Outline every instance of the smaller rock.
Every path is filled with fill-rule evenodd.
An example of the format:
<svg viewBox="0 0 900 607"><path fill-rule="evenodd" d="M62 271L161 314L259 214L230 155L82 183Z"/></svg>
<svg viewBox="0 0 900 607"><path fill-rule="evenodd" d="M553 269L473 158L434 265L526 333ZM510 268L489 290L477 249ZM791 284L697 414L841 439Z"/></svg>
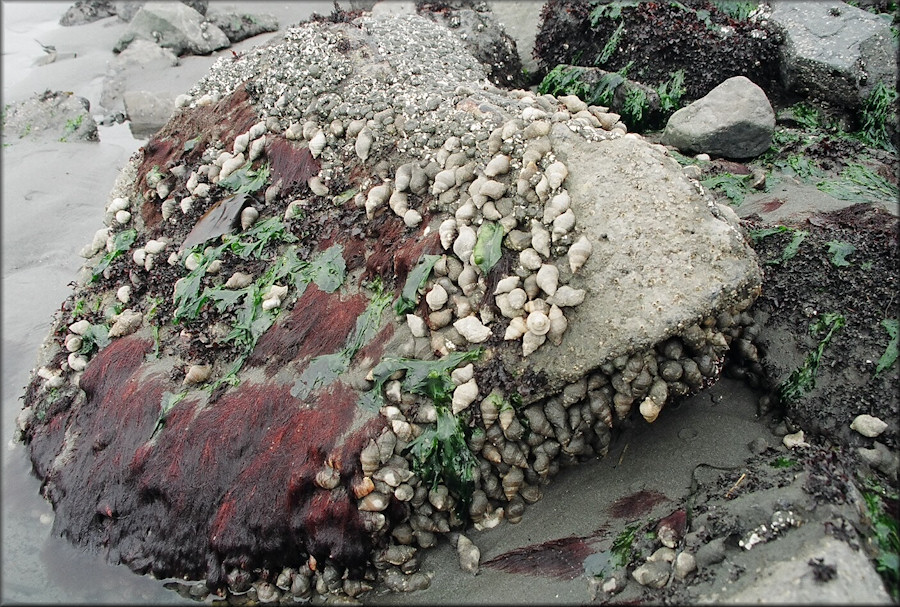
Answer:
<svg viewBox="0 0 900 607"><path fill-rule="evenodd" d="M786 434L783 438L783 445L789 449L796 447L807 447L811 445L804 441L804 434L802 430L800 430L792 434Z"/></svg>
<svg viewBox="0 0 900 607"><path fill-rule="evenodd" d="M691 553L684 551L675 556L674 569L675 577L680 580L684 580L690 574L697 569L696 559Z"/></svg>
<svg viewBox="0 0 900 607"><path fill-rule="evenodd" d="M858 452L861 458L870 466L882 472L893 479L897 479L898 471L900 468L900 454L893 452L881 442L875 441L871 449L863 448L859 448Z"/></svg>
<svg viewBox="0 0 900 607"><path fill-rule="evenodd" d="M887 423L876 417L867 414L863 414L856 417L850 425L851 429L866 437L873 438L882 434L887 427Z"/></svg>
<svg viewBox="0 0 900 607"><path fill-rule="evenodd" d="M667 583L670 571L669 563L662 561L650 561L636 568L632 573L632 577L641 585L653 588L661 588Z"/></svg>
<svg viewBox="0 0 900 607"><path fill-rule="evenodd" d="M277 18L270 14L252 14L217 8L206 12L206 18L226 35L230 42L235 43L260 34L277 31L278 23Z"/></svg>
<svg viewBox="0 0 900 607"><path fill-rule="evenodd" d="M765 438L757 437L748 444L748 447L752 453L757 454L757 455L763 453L768 447L768 442Z"/></svg>
<svg viewBox="0 0 900 607"><path fill-rule="evenodd" d="M697 550L695 558L695 564L700 568L704 568L720 562L724 560L726 551L725 546L725 537L719 537L702 546Z"/></svg>

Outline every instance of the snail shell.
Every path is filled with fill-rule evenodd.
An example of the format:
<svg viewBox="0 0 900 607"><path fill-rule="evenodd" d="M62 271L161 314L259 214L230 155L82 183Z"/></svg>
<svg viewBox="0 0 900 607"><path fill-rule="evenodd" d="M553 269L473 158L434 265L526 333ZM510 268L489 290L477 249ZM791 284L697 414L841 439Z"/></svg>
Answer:
<svg viewBox="0 0 900 607"><path fill-rule="evenodd" d="M330 490L338 486L340 482L340 473L327 463L322 469L317 472L313 483L322 488Z"/></svg>
<svg viewBox="0 0 900 607"><path fill-rule="evenodd" d="M373 492L375 488L373 481L369 476L365 476L357 481L353 482L351 486L354 495L358 500Z"/></svg>
<svg viewBox="0 0 900 607"><path fill-rule="evenodd" d="M376 472L380 464L379 453L379 449L375 440L370 440L368 444L360 451L360 460L362 471L365 476L370 476Z"/></svg>
<svg viewBox="0 0 900 607"><path fill-rule="evenodd" d="M476 231L468 225L459 226L459 233L453 244L453 251L462 262L468 263L472 255L477 238Z"/></svg>
<svg viewBox="0 0 900 607"><path fill-rule="evenodd" d="M493 179L484 181L479 189L478 194L487 198L494 200L500 199L506 193L506 185Z"/></svg>
<svg viewBox="0 0 900 607"><path fill-rule="evenodd" d="M552 305L548 314L548 316L550 323L550 328L547 334L548 339L557 346L561 344L563 334L567 328L568 322L560 308L556 305Z"/></svg>
<svg viewBox="0 0 900 607"><path fill-rule="evenodd" d="M454 214L456 221L461 225L471 223L477 214L477 210L472 199L468 198L465 202L458 207Z"/></svg>
<svg viewBox="0 0 900 607"><path fill-rule="evenodd" d="M372 131L367 125L357 134L354 146L357 156L364 161L369 157L370 151L374 141L374 136Z"/></svg>
<svg viewBox="0 0 900 607"><path fill-rule="evenodd" d="M545 175L549 183L550 189L554 190L560 187L568 175L568 170L564 164L559 161L555 161L548 166L545 170Z"/></svg>
<svg viewBox="0 0 900 607"><path fill-rule="evenodd" d="M502 175L508 173L510 166L510 159L507 155L500 154L491 159L486 166L484 170L485 177L494 177L498 175Z"/></svg>
<svg viewBox="0 0 900 607"><path fill-rule="evenodd" d="M641 414L648 423L653 423L658 416L662 408L662 406L650 397L648 397L641 402L639 409Z"/></svg>
<svg viewBox="0 0 900 607"><path fill-rule="evenodd" d="M496 399L490 395L480 402L480 407L483 423L485 428L489 428L498 418L499 412L496 402Z"/></svg>
<svg viewBox="0 0 900 607"><path fill-rule="evenodd" d="M407 483L401 483L394 491L394 495L396 499L402 502L406 502L411 500L414 495L414 489Z"/></svg>
<svg viewBox="0 0 900 607"><path fill-rule="evenodd" d="M527 332L527 327L525 323L525 319L521 316L517 316L512 319L504 335L504 340L513 340L523 336Z"/></svg>
<svg viewBox="0 0 900 607"><path fill-rule="evenodd" d="M405 213L409 210L408 201L408 195L404 192L396 190L390 196L388 203L390 207L398 216L403 217Z"/></svg>
<svg viewBox="0 0 900 607"><path fill-rule="evenodd" d="M407 324L413 337L426 337L428 334L428 329L424 319L414 314L407 314L406 316Z"/></svg>
<svg viewBox="0 0 900 607"><path fill-rule="evenodd" d="M248 154L248 160L253 161L260 157L263 153L265 149L266 140L266 136L261 136L256 139L250 144L250 148Z"/></svg>
<svg viewBox="0 0 900 607"><path fill-rule="evenodd" d="M422 216L417 210L413 209L408 209L402 216L404 223L407 227L411 228L415 227L420 224L422 220Z"/></svg>
<svg viewBox="0 0 900 607"><path fill-rule="evenodd" d="M454 243L457 233L457 223L456 219L448 218L441 223L438 229L442 247L446 250L450 248Z"/></svg>
<svg viewBox="0 0 900 607"><path fill-rule="evenodd" d="M540 298L536 298L527 302L523 307L526 313L538 312L542 312L548 315L550 307L545 300Z"/></svg>
<svg viewBox="0 0 900 607"><path fill-rule="evenodd" d="M207 380L211 375L212 369L211 365L191 365L186 373L183 383L191 385L201 383Z"/></svg>
<svg viewBox="0 0 900 607"><path fill-rule="evenodd" d="M245 163L245 158L243 153L239 153L234 156L226 159L220 165L221 168L219 172L218 179L223 180L236 170L242 167ZM228 152L223 152L219 158L221 158Z"/></svg>
<svg viewBox="0 0 900 607"><path fill-rule="evenodd" d="M452 410L454 414L457 414L471 405L477 397L478 393L478 386L474 378L458 386L454 390L452 400Z"/></svg>
<svg viewBox="0 0 900 607"><path fill-rule="evenodd" d="M229 279L226 282L224 286L229 289L241 289L248 286L253 282L253 277L250 275L239 271L233 273Z"/></svg>
<svg viewBox="0 0 900 607"><path fill-rule="evenodd" d="M255 207L249 206L241 210L240 219L242 229L247 230L255 224L259 217L259 212Z"/></svg>
<svg viewBox="0 0 900 607"><path fill-rule="evenodd" d="M76 353L73 352L68 355L67 362L68 366L76 373L82 371L86 368L87 364L87 360Z"/></svg>
<svg viewBox="0 0 900 607"><path fill-rule="evenodd" d="M391 193L391 186L388 184L381 184L370 189L367 195L365 206L367 216L370 220L373 218L376 208L388 201Z"/></svg>
<svg viewBox="0 0 900 607"><path fill-rule="evenodd" d="M556 265L544 263L540 267L536 276L536 280L538 285L547 295L552 296L555 294L558 288L559 276L559 271Z"/></svg>
<svg viewBox="0 0 900 607"><path fill-rule="evenodd" d="M545 257L550 257L550 252L551 234L543 225L542 223L536 220L532 220L531 229L531 244L532 248Z"/></svg>
<svg viewBox="0 0 900 607"><path fill-rule="evenodd" d="M549 182L546 175L542 175L539 181L534 190L537 195L540 201L544 201L548 199L550 192Z"/></svg>
<svg viewBox="0 0 900 607"><path fill-rule="evenodd" d="M412 174L412 163L407 163L399 166L395 174L395 186L398 191L404 191L409 187Z"/></svg>
<svg viewBox="0 0 900 607"><path fill-rule="evenodd" d="M475 544L464 535L460 535L457 544L457 552L460 568L464 571L475 575L478 571L480 560L480 550Z"/></svg>
<svg viewBox="0 0 900 607"><path fill-rule="evenodd" d="M542 407L538 404L527 407L524 412L529 423L530 430L546 438L551 438L555 436L552 426L545 415Z"/></svg>
<svg viewBox="0 0 900 607"><path fill-rule="evenodd" d="M116 316L116 320L109 330L108 335L110 338L124 336L135 332L141 325L143 321L143 314L139 312L130 309L126 309Z"/></svg>
<svg viewBox="0 0 900 607"><path fill-rule="evenodd" d="M425 298L429 308L433 311L437 311L445 305L449 297L447 291L439 284L435 284L426 294Z"/></svg>
<svg viewBox="0 0 900 607"><path fill-rule="evenodd" d="M413 474L410 470L391 466L386 466L377 471L372 478L383 482L394 488L398 487L401 483L405 482L411 478Z"/></svg>
<svg viewBox="0 0 900 607"><path fill-rule="evenodd" d="M494 292L495 295L506 293L508 293L519 286L521 279L518 275L514 275L512 276L508 276L498 281L497 285Z"/></svg>
<svg viewBox="0 0 900 607"><path fill-rule="evenodd" d="M448 190L456 185L456 174L455 169L445 169L436 174L431 190L431 194L436 196Z"/></svg>
<svg viewBox="0 0 900 607"><path fill-rule="evenodd" d="M574 228L576 219L574 214L570 208L553 220L553 226L552 230L553 240L555 241L569 232Z"/></svg>
<svg viewBox="0 0 900 607"><path fill-rule="evenodd" d="M467 263L465 264L457 279L457 284L463 290L464 295L469 296L474 292L478 284L478 276L473 266Z"/></svg>
<svg viewBox="0 0 900 607"><path fill-rule="evenodd" d="M582 289L575 289L566 284L558 288L555 294L547 299L550 304L554 304L563 307L570 307L580 305L584 300L586 292Z"/></svg>
<svg viewBox="0 0 900 607"><path fill-rule="evenodd" d="M524 481L524 474L522 469L518 467L512 467L507 474L502 477L502 488L507 500L511 500L518 492Z"/></svg>
<svg viewBox="0 0 900 607"><path fill-rule="evenodd" d="M492 332L490 328L485 326L476 315L471 315L458 320L453 323L454 328L470 343L481 343L487 340L491 336Z"/></svg>
<svg viewBox="0 0 900 607"><path fill-rule="evenodd" d="M389 497L377 491L373 491L362 498L359 502L358 509L367 512L380 512L386 509L389 503Z"/></svg>
<svg viewBox="0 0 900 607"><path fill-rule="evenodd" d="M529 247L520 252L519 257L519 262L522 266L524 268L528 270L536 270L540 268L543 263L539 253L533 248Z"/></svg>
<svg viewBox="0 0 900 607"><path fill-rule="evenodd" d="M550 320L548 316L542 312L536 311L529 314L526 320L526 324L528 331L536 335L543 336L549 332L550 328Z"/></svg>
<svg viewBox="0 0 900 607"><path fill-rule="evenodd" d="M582 235L570 246L567 254L570 268L573 273L577 272L586 262L592 252L592 245L586 235Z"/></svg>
<svg viewBox="0 0 900 607"><path fill-rule="evenodd" d="M504 216L500 212L496 207L493 201L487 201L483 206L481 210L483 217L488 220L495 221L499 220Z"/></svg>
<svg viewBox="0 0 900 607"><path fill-rule="evenodd" d="M402 419L391 419L391 427L394 433L397 437L400 440L408 442L415 437L416 431L412 424Z"/></svg>
<svg viewBox="0 0 900 607"><path fill-rule="evenodd" d="M189 196L184 198L180 201L179 206L183 214L187 214L190 213L193 207L193 198Z"/></svg>
<svg viewBox="0 0 900 607"><path fill-rule="evenodd" d="M522 337L522 345L523 357L527 357L545 342L547 338L546 335L538 335L530 331L527 331Z"/></svg>
<svg viewBox="0 0 900 607"><path fill-rule="evenodd" d="M470 363L466 365L455 369L451 373L451 379L455 385L460 385L471 380L474 376L474 365Z"/></svg>
<svg viewBox="0 0 900 607"><path fill-rule="evenodd" d="M309 142L309 148L311 155L315 158L320 155L326 146L327 141L325 133L319 129Z"/></svg>

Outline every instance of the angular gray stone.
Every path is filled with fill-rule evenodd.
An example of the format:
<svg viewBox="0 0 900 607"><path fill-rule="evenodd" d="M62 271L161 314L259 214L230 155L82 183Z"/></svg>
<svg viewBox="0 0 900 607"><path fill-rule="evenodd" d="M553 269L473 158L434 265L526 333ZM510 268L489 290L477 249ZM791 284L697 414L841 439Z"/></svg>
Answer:
<svg viewBox="0 0 900 607"><path fill-rule="evenodd" d="M279 26L277 18L270 14L253 14L217 7L207 11L206 16L209 22L221 29L232 43L238 42L263 33L273 32L277 30Z"/></svg>
<svg viewBox="0 0 900 607"><path fill-rule="evenodd" d="M175 110L175 95L171 93L158 93L147 91L126 91L123 96L125 112L130 123L130 128L133 136L137 138L144 138L153 134L169 120Z"/></svg>
<svg viewBox="0 0 900 607"><path fill-rule="evenodd" d="M69 92L47 90L24 101L10 105L4 112L2 128L3 136L7 142L22 138L46 141L98 141L97 127L90 111L90 102L85 98L76 96Z"/></svg>
<svg viewBox="0 0 900 607"><path fill-rule="evenodd" d="M115 4L107 0L76 0L74 4L68 8L59 21L60 25L65 26L72 26L84 24L96 21L116 14Z"/></svg>
<svg viewBox="0 0 900 607"><path fill-rule="evenodd" d="M143 74L152 71L160 70L178 65L179 59L171 50L162 48L154 43L143 39L137 39L108 63L107 73L103 80L99 105L111 111L120 111L124 110L123 97L125 91L138 87Z"/></svg>
<svg viewBox="0 0 900 607"><path fill-rule="evenodd" d="M522 66L523 71L532 74L537 73L539 66L537 60L532 56L536 37L541 21L540 13L544 3L528 1L517 1L493 0L488 2L489 7L508 35L515 41L517 50Z"/></svg>
<svg viewBox="0 0 900 607"><path fill-rule="evenodd" d="M889 21L843 2L810 2L793 0L772 3L771 20L785 29L785 41L781 50L781 79L788 90L807 97L816 97L842 107L859 107L880 80L894 89L897 72L897 46L892 37Z"/></svg>
<svg viewBox="0 0 900 607"><path fill-rule="evenodd" d="M769 101L762 89L744 76L737 76L728 79L700 99L677 111L669 119L661 139L664 144L673 146L684 152L699 152L731 158L749 158L759 155L770 146L775 124L775 114Z"/></svg>
<svg viewBox="0 0 900 607"><path fill-rule="evenodd" d="M147 2L132 19L128 29L117 42L113 50L117 54L125 49L136 39L148 40L179 55L189 54L204 55L231 45L229 39L221 29L206 20L202 14L181 2Z"/></svg>

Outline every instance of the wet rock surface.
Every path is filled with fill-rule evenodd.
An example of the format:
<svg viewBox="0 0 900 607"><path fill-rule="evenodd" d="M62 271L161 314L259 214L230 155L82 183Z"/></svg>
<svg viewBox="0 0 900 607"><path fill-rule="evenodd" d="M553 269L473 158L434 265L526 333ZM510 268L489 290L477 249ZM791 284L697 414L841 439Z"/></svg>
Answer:
<svg viewBox="0 0 900 607"><path fill-rule="evenodd" d="M694 187L664 150L632 135L598 108L522 91L507 93L487 84L484 70L446 29L415 16L348 20L338 12L287 32L284 40L218 63L181 101L182 110L124 168L107 205L106 225L82 253L90 259L45 346L19 424L60 529L81 546L110 546L111 557L141 572L200 580L220 597L253 591L260 601L286 597L287 580L259 572L291 569L291 596L340 592L351 596L378 579L393 589L412 590L431 583L412 556L469 519L480 529L520 519L527 504L536 502L561 465L607 453L611 430L634 414L653 422L667 402L700 390L718 377L731 336L740 335L760 281L759 267L733 216ZM688 273L666 273L660 259L682 254ZM225 212L219 205L233 193L247 194ZM601 180L622 196L597 198ZM670 381L658 376L658 365L668 360ZM645 324L639 316L652 307L656 320ZM416 383L430 377L442 382L427 389Z"/></svg>
<svg viewBox="0 0 900 607"><path fill-rule="evenodd" d="M63 91L47 91L37 94L30 99L13 105L4 110L3 125L4 138L24 138L66 141L98 141L97 126L90 112L90 104L88 100Z"/></svg>
<svg viewBox="0 0 900 607"><path fill-rule="evenodd" d="M148 40L170 50L177 55L190 54L204 55L229 46L230 42L224 32L212 23L206 20L204 15L183 3L148 2L144 4L129 22L129 28L116 44L113 50L116 54L125 49L136 39Z"/></svg>

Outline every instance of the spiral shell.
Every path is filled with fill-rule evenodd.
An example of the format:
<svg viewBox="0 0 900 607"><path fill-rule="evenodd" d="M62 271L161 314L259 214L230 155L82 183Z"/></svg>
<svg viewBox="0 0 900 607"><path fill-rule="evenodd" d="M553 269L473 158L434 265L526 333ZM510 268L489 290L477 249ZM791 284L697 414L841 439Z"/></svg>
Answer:
<svg viewBox="0 0 900 607"><path fill-rule="evenodd" d="M456 219L448 218L441 223L438 230L442 247L446 250L450 248L454 243L457 233L457 223Z"/></svg>
<svg viewBox="0 0 900 607"><path fill-rule="evenodd" d="M362 471L365 476L370 476L376 472L380 464L379 454L379 450L378 446L374 440L370 440L368 444L360 451L360 460Z"/></svg>
<svg viewBox="0 0 900 607"><path fill-rule="evenodd" d="M359 501L358 509L367 512L380 512L386 509L390 501L390 497L377 491L373 491L362 498Z"/></svg>
<svg viewBox="0 0 900 607"><path fill-rule="evenodd" d="M528 270L536 270L540 268L543 263L539 253L533 248L529 247L521 251L519 255L519 262L522 266L524 268Z"/></svg>
<svg viewBox="0 0 900 607"><path fill-rule="evenodd" d="M442 308L447 302L449 297L447 292L440 284L436 284L426 293L425 297L427 304L432 311L436 311Z"/></svg>
<svg viewBox="0 0 900 607"><path fill-rule="evenodd" d="M257 159L263 155L265 148L266 140L266 136L261 136L256 139L250 144L250 148L248 154L248 160L253 161Z"/></svg>
<svg viewBox="0 0 900 607"><path fill-rule="evenodd" d="M554 241L555 241L565 235L573 229L575 225L576 219L574 214L570 208L553 220L552 237Z"/></svg>
<svg viewBox="0 0 900 607"><path fill-rule="evenodd" d="M464 535L460 535L457 544L457 554L460 568L464 571L474 575L478 572L480 560L480 550L475 544Z"/></svg>
<svg viewBox="0 0 900 607"><path fill-rule="evenodd" d="M454 214L455 219L459 225L466 225L472 222L478 212L473 201L470 197L462 204L458 207Z"/></svg>
<svg viewBox="0 0 900 607"><path fill-rule="evenodd" d="M431 190L431 194L436 196L448 190L456 185L455 169L445 169L445 170L438 172L432 185Z"/></svg>
<svg viewBox="0 0 900 607"><path fill-rule="evenodd" d="M404 192L396 190L390 196L388 203L393 212L402 218L409 209L408 202L408 195Z"/></svg>
<svg viewBox="0 0 900 607"><path fill-rule="evenodd" d="M399 166L395 174L395 187L397 191L405 191L409 186L412 175L413 163L407 163Z"/></svg>
<svg viewBox="0 0 900 607"><path fill-rule="evenodd" d="M662 408L662 406L650 397L648 397L641 402L639 409L641 414L648 423L654 422L657 418Z"/></svg>
<svg viewBox="0 0 900 607"><path fill-rule="evenodd" d="M375 488L373 481L369 476L365 476L351 483L351 488L355 498L360 499L373 492Z"/></svg>
<svg viewBox="0 0 900 607"><path fill-rule="evenodd" d="M548 316L550 323L550 328L547 334L548 339L555 345L560 345L562 341L562 336L568 326L568 322L560 308L556 305L551 305L551 306Z"/></svg>
<svg viewBox="0 0 900 607"><path fill-rule="evenodd" d="M570 268L573 273L577 272L586 262L592 252L592 245L586 235L582 235L570 246L567 254Z"/></svg>
<svg viewBox="0 0 900 607"><path fill-rule="evenodd" d="M326 146L327 141L325 133L319 129L309 142L309 148L311 155L315 158L320 155Z"/></svg>
<svg viewBox="0 0 900 607"><path fill-rule="evenodd" d="M530 331L527 331L522 337L522 347L523 357L527 357L545 342L547 338L546 334L542 335L538 335Z"/></svg>
<svg viewBox="0 0 900 607"><path fill-rule="evenodd" d="M503 475L502 480L502 488L507 500L512 500L522 486L524 479L524 474L522 469L518 467L512 467L507 474Z"/></svg>
<svg viewBox="0 0 900 607"><path fill-rule="evenodd" d="M542 312L531 312L526 319L526 324L528 331L536 335L543 336L549 332L550 328L550 320L548 316Z"/></svg>
<svg viewBox="0 0 900 607"><path fill-rule="evenodd" d="M372 478L375 480L381 481L393 488L397 488L400 484L409 480L413 475L412 471L393 466L385 466L377 471Z"/></svg>
<svg viewBox="0 0 900 607"><path fill-rule="evenodd" d="M207 380L211 375L212 369L211 365L191 365L186 372L183 382L185 384L192 385L201 383Z"/></svg>
<svg viewBox="0 0 900 607"><path fill-rule="evenodd" d="M491 159L485 167L484 172L485 176L490 177L494 177L498 175L502 175L508 173L510 166L510 159L507 155L500 154Z"/></svg>
<svg viewBox="0 0 900 607"><path fill-rule="evenodd" d="M168 198L162 203L161 208L161 213L164 220L168 220L171 216L172 217L178 205L173 198Z"/></svg>
<svg viewBox="0 0 900 607"><path fill-rule="evenodd" d="M564 164L559 161L555 161L548 166L544 172L549 184L550 189L554 190L560 187L568 175L568 170Z"/></svg>
<svg viewBox="0 0 900 607"><path fill-rule="evenodd" d="M468 225L459 226L459 233L453 244L453 251L462 262L468 263L472 255L477 238L476 231Z"/></svg>
<svg viewBox="0 0 900 607"><path fill-rule="evenodd" d="M510 323L505 332L504 336L504 340L513 340L521 337L527 332L527 327L525 320L522 316L518 316L511 319Z"/></svg>
<svg viewBox="0 0 900 607"><path fill-rule="evenodd" d="M236 155L226 160L220 164L221 168L219 172L218 179L223 180L227 178L230 174L239 169L244 165L246 161L243 153L239 153ZM225 151L223 154L227 154Z"/></svg>
<svg viewBox="0 0 900 607"><path fill-rule="evenodd" d="M241 289L247 287L253 282L253 278L251 275L238 271L233 273L223 286L229 289Z"/></svg>
<svg viewBox="0 0 900 607"><path fill-rule="evenodd" d="M326 463L324 467L316 473L313 483L320 487L328 490L333 489L339 485L340 481L340 475L338 471L334 469L331 465Z"/></svg>
<svg viewBox="0 0 900 607"><path fill-rule="evenodd" d="M129 309L125 309L115 317L115 321L109 330L108 335L111 338L124 336L135 332L141 325L143 321L143 314L139 312Z"/></svg>
<svg viewBox="0 0 900 607"><path fill-rule="evenodd" d="M479 195L495 200L502 198L506 191L506 185L500 182L491 179L483 182L478 192Z"/></svg>
<svg viewBox="0 0 900 607"><path fill-rule="evenodd" d="M354 146L355 152L360 159L364 161L368 158L374 141L374 135L371 129L367 125L357 134Z"/></svg>
<svg viewBox="0 0 900 607"><path fill-rule="evenodd" d="M559 286L553 296L547 298L548 303L557 305L561 307L572 307L581 304L584 300L586 294L583 289L577 289L573 288L568 285Z"/></svg>
<svg viewBox="0 0 900 607"><path fill-rule="evenodd" d="M365 203L366 214L369 219L373 218L375 210L389 199L391 192L391 186L388 184L381 184L370 189L367 195Z"/></svg>
<svg viewBox="0 0 900 607"><path fill-rule="evenodd" d="M242 229L247 230L255 224L259 217L259 212L254 206L248 206L241 211L240 217L240 221Z"/></svg>
<svg viewBox="0 0 900 607"><path fill-rule="evenodd" d="M542 175L534 190L537 195L540 201L544 201L548 199L551 191L549 186L549 182L546 175Z"/></svg>
<svg viewBox="0 0 900 607"><path fill-rule="evenodd" d="M478 392L478 386L474 378L458 386L454 390L452 400L452 410L454 414L457 414L470 406L473 401L477 398Z"/></svg>
<svg viewBox="0 0 900 607"><path fill-rule="evenodd" d="M508 276L498 281L497 285L494 291L495 296L496 295L504 293L508 293L519 286L521 279L518 275L514 275L512 276Z"/></svg>
<svg viewBox="0 0 900 607"><path fill-rule="evenodd" d="M485 428L490 428L497 419L499 415L499 411L496 400L492 394L482 400L480 406L482 421Z"/></svg>
<svg viewBox="0 0 900 607"><path fill-rule="evenodd" d="M547 295L552 296L555 294L558 288L559 276L559 271L556 265L546 263L541 265L536 276L536 280L538 285Z"/></svg>

